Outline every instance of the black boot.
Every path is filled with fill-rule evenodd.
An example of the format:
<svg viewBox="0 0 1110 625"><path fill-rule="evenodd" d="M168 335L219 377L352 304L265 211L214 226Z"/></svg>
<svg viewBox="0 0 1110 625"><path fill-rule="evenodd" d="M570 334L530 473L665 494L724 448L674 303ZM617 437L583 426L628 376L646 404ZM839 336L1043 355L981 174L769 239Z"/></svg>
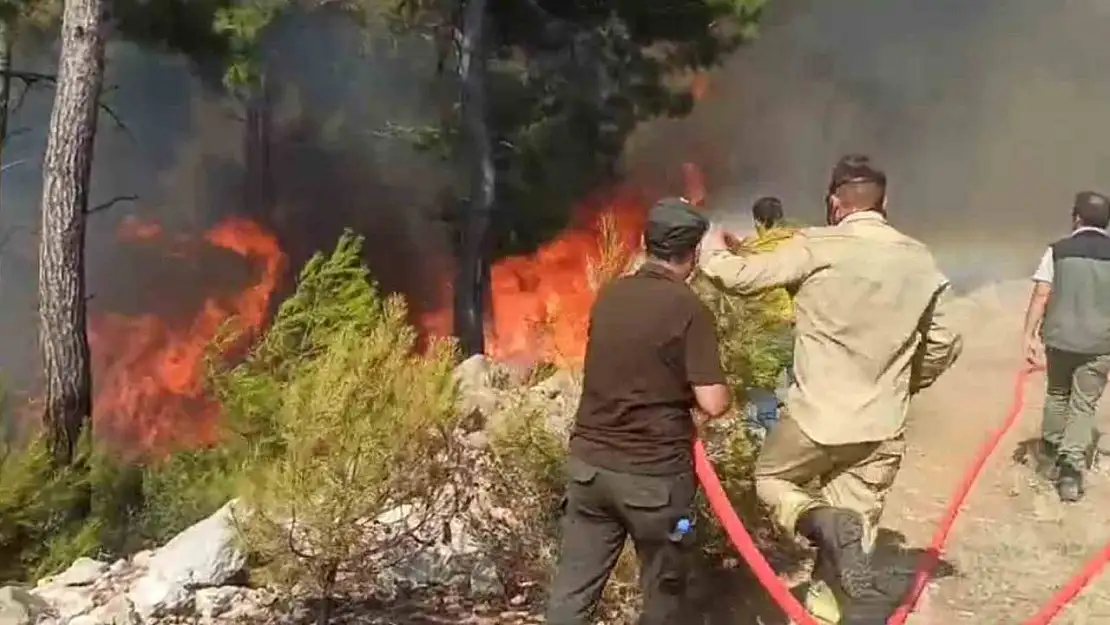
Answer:
<svg viewBox="0 0 1110 625"><path fill-rule="evenodd" d="M1084 495L1083 476L1081 471L1068 464L1062 464L1059 469L1059 473L1056 484L1057 493L1061 501L1067 503L1072 503L1080 501Z"/></svg>
<svg viewBox="0 0 1110 625"><path fill-rule="evenodd" d="M842 508L824 506L807 511L797 522L797 530L818 548L817 566L832 575L829 579L836 579L849 598L869 596L873 593L874 588L869 556L863 547L863 520L858 513Z"/></svg>

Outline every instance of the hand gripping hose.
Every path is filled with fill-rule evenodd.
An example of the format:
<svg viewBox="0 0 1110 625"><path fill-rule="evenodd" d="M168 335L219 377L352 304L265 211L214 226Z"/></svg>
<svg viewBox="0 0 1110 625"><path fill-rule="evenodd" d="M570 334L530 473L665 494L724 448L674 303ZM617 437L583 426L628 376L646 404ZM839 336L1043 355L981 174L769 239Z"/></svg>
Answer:
<svg viewBox="0 0 1110 625"><path fill-rule="evenodd" d="M888 620L888 625L903 625L915 607L938 563L952 528L972 488L988 460L1023 412L1025 400L1025 385L1029 376L1041 368L1028 367L1021 370L1016 376L1011 404L1003 422L984 443L960 483L941 521L930 545L918 565L911 588L900 606ZM713 511L735 547L772 598L796 625L818 625L777 575L760 552L730 503L700 440L694 446L696 472ZM1047 625L1110 561L1110 543L1092 558L1076 576L1061 588L1041 610L1023 625Z"/></svg>

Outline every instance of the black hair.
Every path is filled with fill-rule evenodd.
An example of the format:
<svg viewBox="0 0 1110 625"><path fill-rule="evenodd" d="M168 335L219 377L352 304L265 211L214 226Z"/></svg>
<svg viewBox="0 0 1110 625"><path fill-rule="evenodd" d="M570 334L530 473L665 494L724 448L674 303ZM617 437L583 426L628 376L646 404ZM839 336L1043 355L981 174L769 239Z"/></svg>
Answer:
<svg viewBox="0 0 1110 625"><path fill-rule="evenodd" d="M781 222L784 216L784 210L780 198L769 196L759 198L752 206L752 216L754 221L759 225L765 228L771 228Z"/></svg>
<svg viewBox="0 0 1110 625"><path fill-rule="evenodd" d="M1073 207L1073 216L1084 226L1106 229L1110 224L1110 199L1100 193L1085 191L1076 195Z"/></svg>
<svg viewBox="0 0 1110 625"><path fill-rule="evenodd" d="M877 190L874 206L855 207L870 210L881 210L887 187L887 175L882 169L878 168L869 156L861 154L848 154L840 158L834 166L830 178L828 190L829 196L836 195L841 188L850 185L860 187L859 191L866 191L862 187L871 186ZM869 196L873 194L865 192L857 195Z"/></svg>

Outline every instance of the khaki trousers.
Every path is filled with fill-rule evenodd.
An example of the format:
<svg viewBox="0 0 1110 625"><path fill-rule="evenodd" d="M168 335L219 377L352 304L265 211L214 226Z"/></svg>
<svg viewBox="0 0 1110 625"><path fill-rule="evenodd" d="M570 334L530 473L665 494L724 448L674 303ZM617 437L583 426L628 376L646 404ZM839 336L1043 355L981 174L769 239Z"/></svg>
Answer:
<svg viewBox="0 0 1110 625"><path fill-rule="evenodd" d="M888 492L892 486L905 453L905 442L902 436L891 440L831 446L822 445L809 438L789 415L784 415L765 440L754 469L757 495L770 508L776 522L787 531L795 532L798 519L809 510L825 505L843 508L859 513L864 520L864 548L869 551L873 549L879 522Z"/></svg>

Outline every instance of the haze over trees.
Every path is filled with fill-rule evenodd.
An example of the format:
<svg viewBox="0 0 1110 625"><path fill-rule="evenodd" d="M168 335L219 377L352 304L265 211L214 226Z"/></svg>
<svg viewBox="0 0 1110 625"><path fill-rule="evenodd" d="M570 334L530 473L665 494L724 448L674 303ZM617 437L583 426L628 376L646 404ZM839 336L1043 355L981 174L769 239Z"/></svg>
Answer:
<svg viewBox="0 0 1110 625"><path fill-rule="evenodd" d="M376 485L393 496L429 487L434 469L416 470L439 457L421 447L448 445L435 436L456 426L449 370L458 357L483 352L491 264L497 256L531 250L563 229L574 202L613 181L623 144L638 123L654 117L683 115L692 108L691 79L754 35L763 0L556 1L418 0L289 3L285 0L151 0L10 0L0 3L0 166L12 109L22 88L54 89L54 103L43 157L39 270L39 341L42 352L41 434L0 447L0 579L41 576L88 552L125 553L166 538L239 494L281 509L283 497L291 507L313 492L351 513L334 517L341 523L379 511L388 500L346 502ZM228 418L219 448L182 450L150 466L120 464L98 448L91 422L93 396L86 323L85 222L90 214L109 210L130 196L91 200L97 120L125 124L102 100L105 48L115 39L186 58L205 84L242 112L242 213L264 214L273 208L272 137L275 131L274 95L282 87L276 59L267 53L276 29L317 12L335 14L376 36L434 41L435 57L425 64L439 88L441 117L423 126L366 129L367 141L398 141L441 160L449 184L445 214L455 236L454 321L458 350L439 344L423 356L412 353L417 340L399 301L385 297L358 263L362 239L346 234L333 256L315 256L255 347L232 363L212 358L210 389ZM41 44L58 43L57 72L50 74L21 71L18 54L32 32ZM753 368L774 367L775 356L750 357L763 346L738 343L737 385L751 381ZM325 596L350 545L330 543L315 581ZM548 435L532 432L527 439L545 441L503 460L542 450L544 471L562 447ZM270 518L255 537L274 558L284 543L272 536L282 525ZM371 446L324 444L335 432L362 433ZM389 375L362 389L356 377L373 377L368 362L378 362ZM414 475L387 479L393 462L407 459ZM550 490L549 475L533 476L536 488ZM401 401L405 389L427 389L421 396ZM388 415L389 421L362 423L360 416ZM292 481L306 471L321 471L313 480ZM376 233L362 232L369 247Z"/></svg>

